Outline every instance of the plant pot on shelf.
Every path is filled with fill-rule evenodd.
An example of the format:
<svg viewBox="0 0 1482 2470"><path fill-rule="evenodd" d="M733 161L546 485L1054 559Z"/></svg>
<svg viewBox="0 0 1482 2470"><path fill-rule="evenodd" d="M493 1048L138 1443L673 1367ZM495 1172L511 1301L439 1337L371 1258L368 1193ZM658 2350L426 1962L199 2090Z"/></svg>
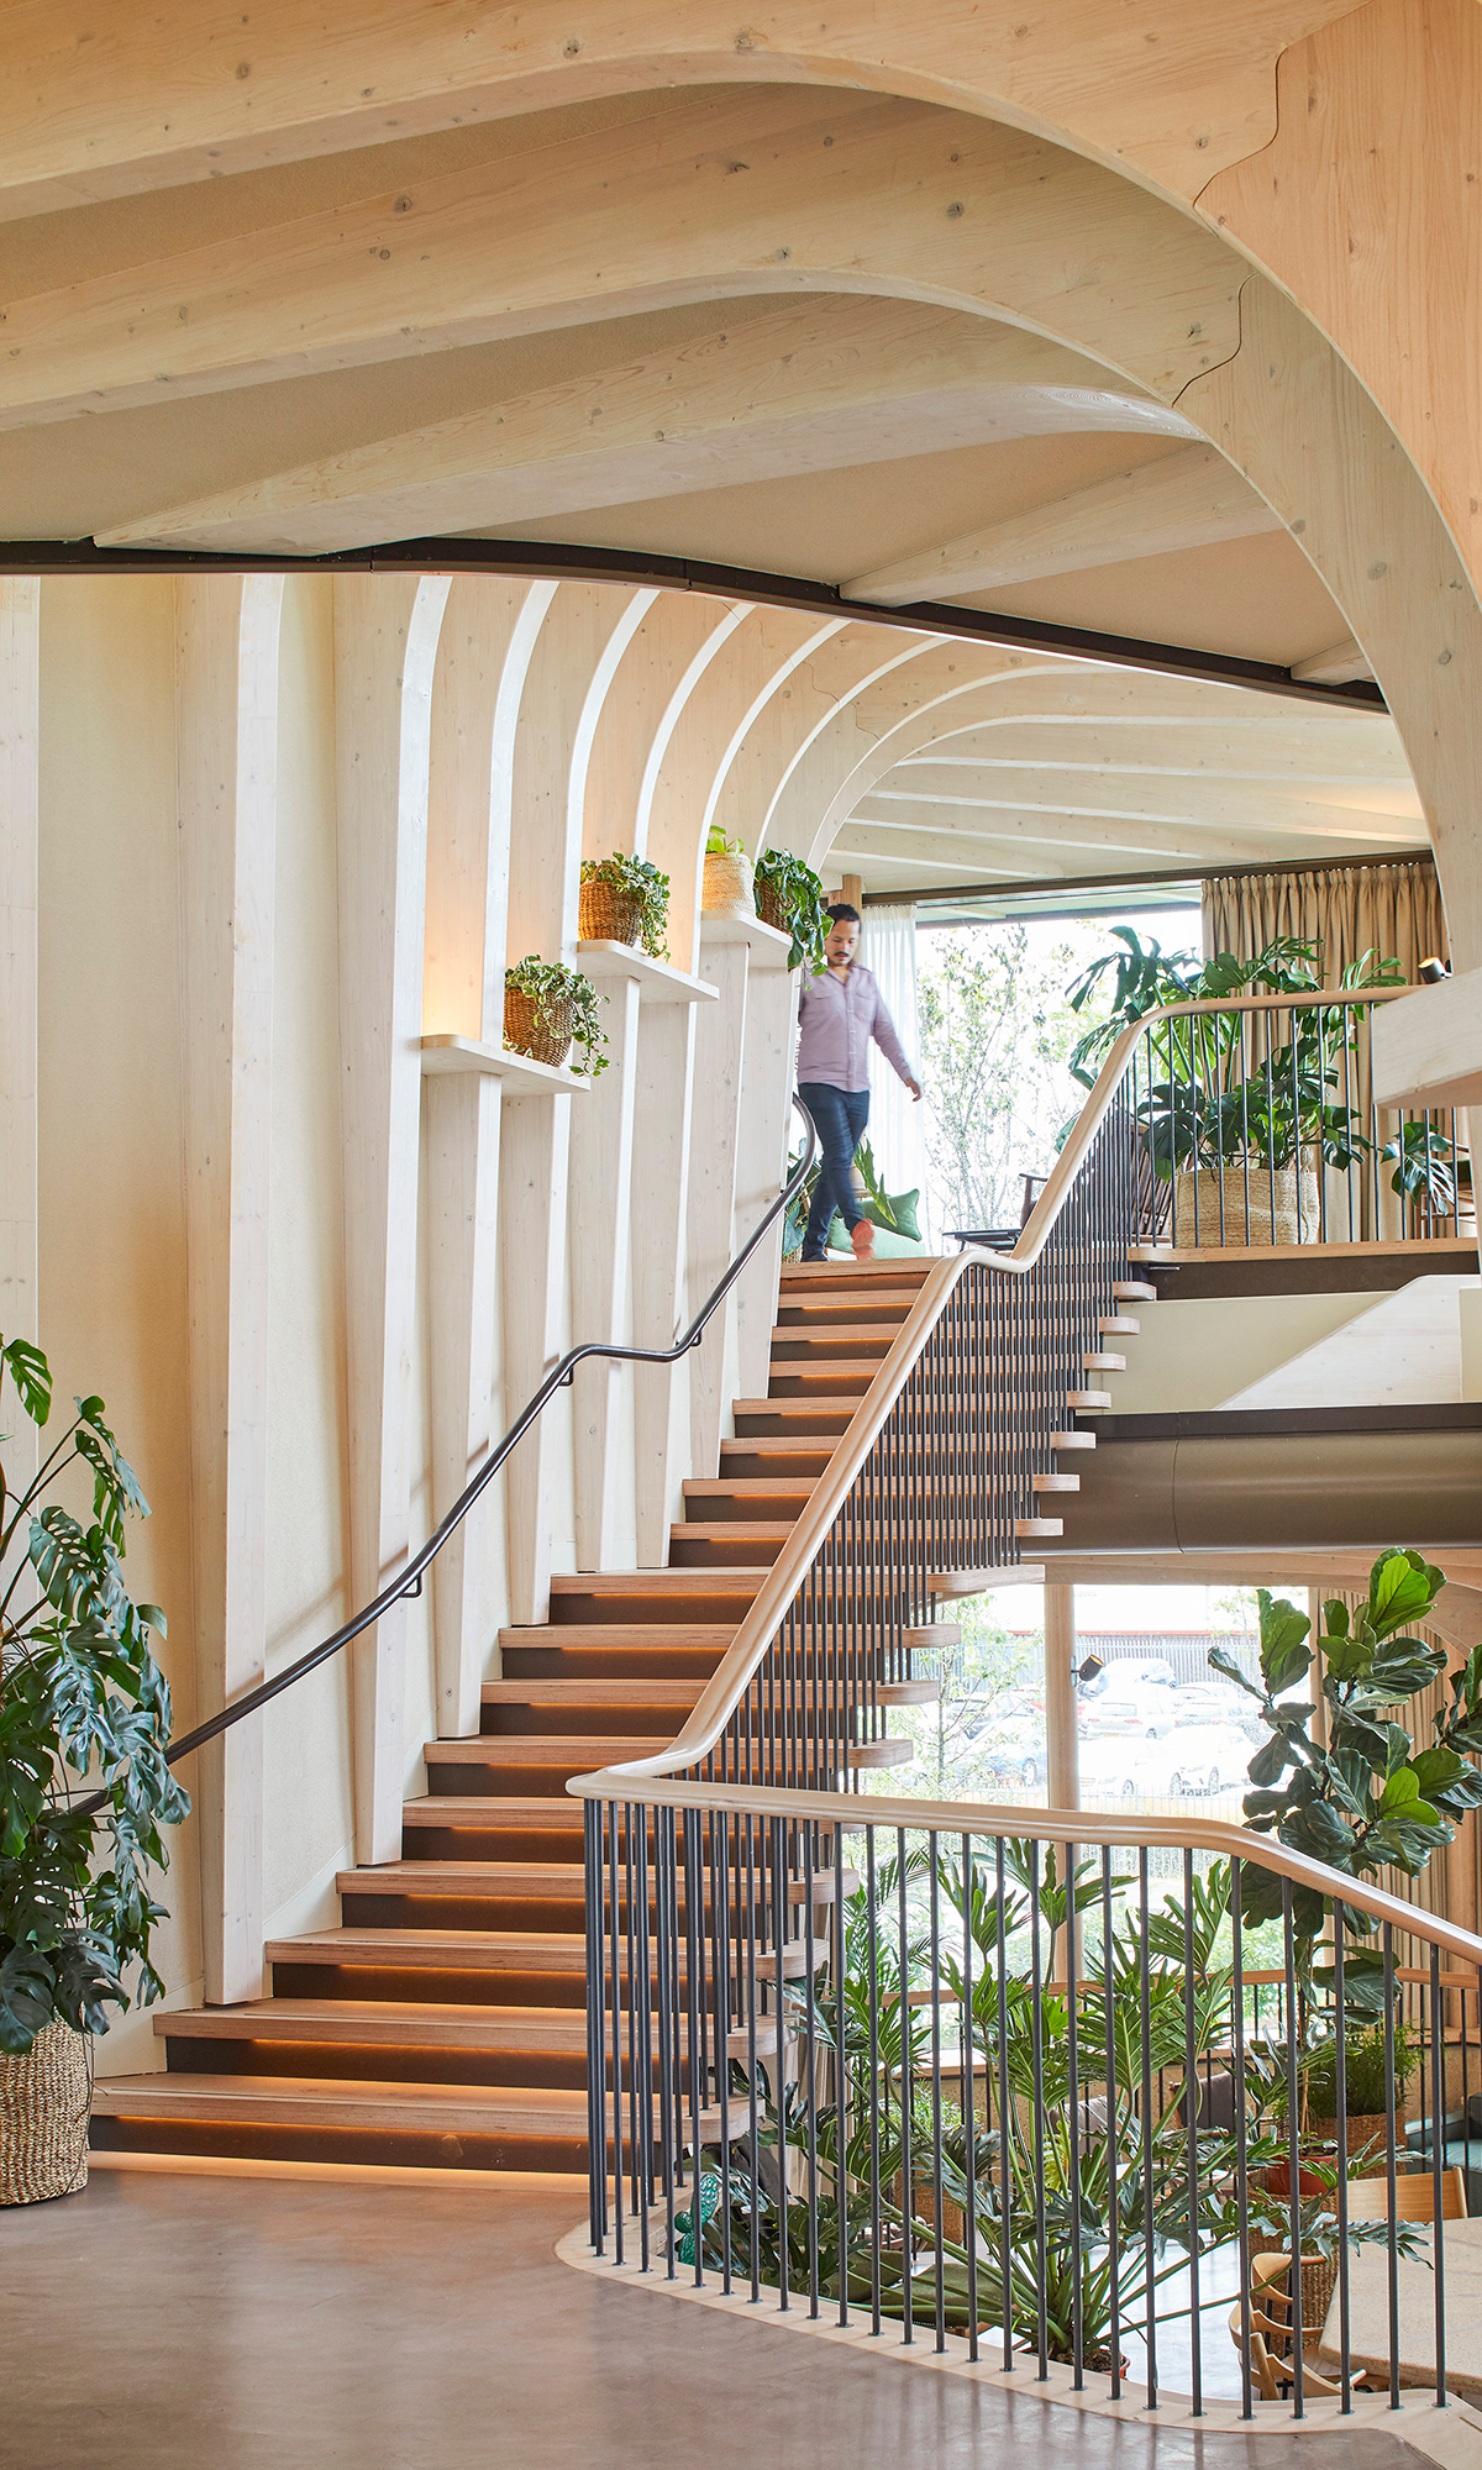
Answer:
<svg viewBox="0 0 1482 2470"><path fill-rule="evenodd" d="M1317 1173L1313 1166L1290 1164L1273 1170L1255 1158L1214 1169L1176 1170L1174 1180L1174 1248L1295 1245L1316 1240L1320 1230L1320 1204Z"/></svg>
<svg viewBox="0 0 1482 2470"><path fill-rule="evenodd" d="M643 918L643 902L640 896L603 881L586 881L581 884L579 899L579 933L582 940L605 940L633 946L641 941Z"/></svg>
<svg viewBox="0 0 1482 2470"><path fill-rule="evenodd" d="M30 2052L24 2057L0 2056L0 2207L42 2202L80 2191L87 2183L92 2081L91 2052L88 2037L56 2017L37 2034Z"/></svg>
<svg viewBox="0 0 1482 2470"><path fill-rule="evenodd" d="M752 860L742 853L708 853L703 861L702 912L705 916L754 919L757 914Z"/></svg>
<svg viewBox="0 0 1482 2470"><path fill-rule="evenodd" d="M574 1005L569 1001L551 1001L540 1007L531 996L513 988L506 988L504 1008L504 1042L506 1049L524 1055L537 1062L558 1067L566 1062L573 1040Z"/></svg>
<svg viewBox="0 0 1482 2470"><path fill-rule="evenodd" d="M787 906L777 886L768 880L757 884L755 890L756 913L764 924L784 933L791 933L791 920Z"/></svg>

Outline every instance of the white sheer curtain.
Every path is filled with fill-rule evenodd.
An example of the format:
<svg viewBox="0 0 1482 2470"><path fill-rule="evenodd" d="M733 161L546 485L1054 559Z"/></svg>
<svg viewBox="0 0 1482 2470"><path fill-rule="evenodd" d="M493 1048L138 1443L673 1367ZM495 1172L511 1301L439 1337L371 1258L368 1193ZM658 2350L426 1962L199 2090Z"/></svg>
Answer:
<svg viewBox="0 0 1482 2470"><path fill-rule="evenodd" d="M920 1072L915 905L905 903L864 907L861 958L875 975L910 1064ZM925 1202L926 1166L921 1107L914 1102L878 1049L873 1058L871 1111L868 1138L888 1192L921 1191Z"/></svg>

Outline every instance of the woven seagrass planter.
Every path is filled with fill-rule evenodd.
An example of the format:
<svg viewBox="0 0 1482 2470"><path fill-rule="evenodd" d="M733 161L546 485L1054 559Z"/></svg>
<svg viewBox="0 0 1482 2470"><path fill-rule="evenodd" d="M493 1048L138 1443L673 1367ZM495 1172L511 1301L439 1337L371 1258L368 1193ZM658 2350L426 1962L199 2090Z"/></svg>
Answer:
<svg viewBox="0 0 1482 2470"><path fill-rule="evenodd" d="M776 886L769 881L756 886L756 910L763 923L785 933L790 932L790 923L785 904Z"/></svg>
<svg viewBox="0 0 1482 2470"><path fill-rule="evenodd" d="M1216 1170L1178 1171L1175 1176L1175 1246L1179 1249L1228 1246L1288 1246L1317 1239L1320 1228L1320 1205L1316 1169L1289 1165L1272 1171L1256 1159Z"/></svg>
<svg viewBox="0 0 1482 2470"><path fill-rule="evenodd" d="M1388 2140L1388 2124L1386 2112L1373 2113L1350 2113L1345 2120L1347 2154L1351 2157L1368 2152L1372 2153L1375 2173L1387 2166ZM1336 2145L1338 2130L1337 2119L1309 2116L1308 2131L1322 2143Z"/></svg>
<svg viewBox="0 0 1482 2470"><path fill-rule="evenodd" d="M579 899L579 935L582 940L604 940L636 946L641 938L643 907L641 898L603 881L592 881L581 884Z"/></svg>
<svg viewBox="0 0 1482 2470"><path fill-rule="evenodd" d="M757 914L752 860L743 854L708 854L704 861L702 896L703 915L754 918Z"/></svg>
<svg viewBox="0 0 1482 2470"><path fill-rule="evenodd" d="M515 989L506 988L504 1008L504 1047L546 1065L559 1066L565 1063L572 1044L574 1009L570 1001L550 1003L539 1012L533 998Z"/></svg>
<svg viewBox="0 0 1482 2470"><path fill-rule="evenodd" d="M0 2056L0 2207L37 2203L80 2191L87 2182L92 2080L91 2050L88 2038L58 2018L43 2028L26 2057Z"/></svg>

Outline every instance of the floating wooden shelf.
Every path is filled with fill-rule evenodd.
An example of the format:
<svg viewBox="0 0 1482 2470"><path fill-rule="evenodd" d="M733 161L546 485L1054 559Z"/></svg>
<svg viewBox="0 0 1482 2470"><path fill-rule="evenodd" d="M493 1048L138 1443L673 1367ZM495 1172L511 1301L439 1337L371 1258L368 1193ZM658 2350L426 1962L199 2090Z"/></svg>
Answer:
<svg viewBox="0 0 1482 2470"><path fill-rule="evenodd" d="M702 945L747 945L752 953L752 966L762 969L785 969L791 945L791 936L767 925L759 918L702 913L700 924Z"/></svg>
<svg viewBox="0 0 1482 2470"><path fill-rule="evenodd" d="M504 1049L450 1033L438 1033L421 1039L423 1073L482 1073L502 1079L507 1097L526 1097L587 1091L590 1078L567 1067L553 1067Z"/></svg>
<svg viewBox="0 0 1482 2470"><path fill-rule="evenodd" d="M652 958L640 948L615 941L594 939L577 943L577 965L595 982L605 978L636 979L644 1002L687 1003L718 1001L718 989L703 979L685 973L669 963Z"/></svg>

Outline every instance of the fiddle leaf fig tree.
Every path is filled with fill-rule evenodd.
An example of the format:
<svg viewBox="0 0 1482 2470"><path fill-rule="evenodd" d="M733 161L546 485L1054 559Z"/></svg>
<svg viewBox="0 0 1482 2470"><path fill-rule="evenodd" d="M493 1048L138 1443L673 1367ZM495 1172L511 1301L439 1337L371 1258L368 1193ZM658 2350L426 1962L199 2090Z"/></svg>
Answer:
<svg viewBox="0 0 1482 2470"><path fill-rule="evenodd" d="M1355 1878L1372 1877L1392 1867L1414 1878L1455 1833L1455 1823L1482 1800L1482 1647L1476 1648L1450 1681L1450 1700L1433 1719L1431 1742L1419 1748L1397 1713L1445 1672L1447 1653L1412 1634L1445 1584L1444 1573L1415 1551L1391 1549L1372 1566L1367 1600L1352 1612L1336 1598L1324 1606L1321 1694L1326 1706L1325 1738L1318 1735L1312 1697L1293 1695L1314 1669L1310 1620L1291 1603L1259 1590L1261 1681L1253 1684L1224 1649L1211 1649L1210 1663L1259 1700L1270 1737L1251 1761L1244 1807L1248 1825ZM1247 1863L1242 1900L1248 1920L1272 1919L1282 1912L1281 1881ZM1316 1890L1293 1889L1295 1931L1310 1945L1321 1932L1325 1907ZM1355 1949L1347 1989L1356 2000L1375 1963ZM1346 1927L1361 1933L1368 1927L1362 1915L1345 1907Z"/></svg>
<svg viewBox="0 0 1482 2470"><path fill-rule="evenodd" d="M148 1892L148 1871L168 1866L163 1830L186 1816L190 1802L166 1765L171 1697L150 1642L166 1633L163 1613L130 1597L123 1576L126 1519L149 1515L147 1502L105 1419L103 1399L89 1395L28 1483L11 1483L0 1460L0 2054L23 2056L54 2017L92 2035L107 2030L107 2007L152 2003L164 1987L150 1960L151 1931L164 1913ZM39 1430L49 1425L53 1384L46 1356L27 1340L0 1341L0 1420L15 1405ZM75 1516L57 1491L75 1491L80 1477L91 1496L91 1519Z"/></svg>

